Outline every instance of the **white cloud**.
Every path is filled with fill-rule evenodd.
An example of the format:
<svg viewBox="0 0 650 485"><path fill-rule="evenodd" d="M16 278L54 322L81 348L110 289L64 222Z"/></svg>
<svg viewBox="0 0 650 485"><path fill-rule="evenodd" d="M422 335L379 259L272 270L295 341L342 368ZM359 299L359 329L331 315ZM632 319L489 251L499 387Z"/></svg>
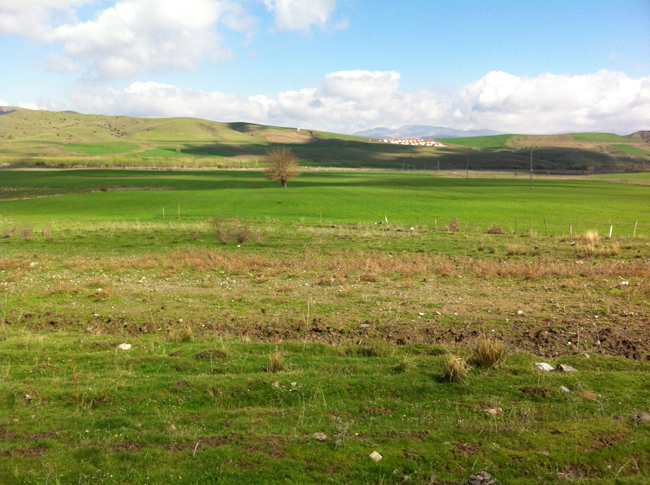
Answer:
<svg viewBox="0 0 650 485"><path fill-rule="evenodd" d="M359 102L368 101L375 103L380 100L384 100L399 89L400 74L394 71L369 71L355 70L353 71L343 71L327 74L324 80L324 92L326 95Z"/></svg>
<svg viewBox="0 0 650 485"><path fill-rule="evenodd" d="M325 75L322 87L285 91L275 96L258 95L243 97L221 92L210 92L187 89L156 83L134 83L124 90L89 88L74 94L75 109L85 112L142 116L189 116L221 121L247 121L274 125L303 127L345 133L381 126L396 128L406 124L438 125L464 129L487 128L514 133L550 133L562 131L613 131L627 133L640 129L650 129L650 78L632 79L622 73L605 71L579 76L545 74L534 78L524 78L494 71L461 89L450 98L444 98L431 90L405 92L399 90L399 72L343 71Z"/></svg>
<svg viewBox="0 0 650 485"><path fill-rule="evenodd" d="M71 72L79 70L79 66L71 59L67 57L58 56L53 54L46 55L47 62L45 66L47 70L58 72Z"/></svg>
<svg viewBox="0 0 650 485"><path fill-rule="evenodd" d="M127 79L135 76L144 69L161 70L171 68L195 69L205 57L216 62L231 57L230 52L220 47L222 39L213 27L228 4L209 0L186 0L182 3L175 0L120 0L112 7L102 11L92 20L80 23L60 25L52 33L52 41L62 42L67 54L73 58L80 58L103 78L116 79Z"/></svg>
<svg viewBox="0 0 650 485"><path fill-rule="evenodd" d="M473 126L489 126L503 131L536 132L546 132L588 130L616 130L624 132L650 126L650 78L632 79L620 72L603 70L590 74L573 76L546 74L533 78L519 77L500 72L492 72L463 88L455 101L456 117Z"/></svg>
<svg viewBox="0 0 650 485"><path fill-rule="evenodd" d="M45 39L52 28L48 25L52 20L52 11L63 12L63 17L73 17L72 9L92 2L95 0L3 0L0 4L0 33L11 35L22 36L40 40Z"/></svg>
<svg viewBox="0 0 650 485"><path fill-rule="evenodd" d="M274 16L274 27L279 30L308 32L312 25L318 26L324 29L329 26L333 29L345 29L349 22L344 18L335 23L330 25L330 21L335 10L336 6L336 0L264 0L266 7Z"/></svg>
<svg viewBox="0 0 650 485"><path fill-rule="evenodd" d="M257 22L238 1L230 0L118 0L110 7L98 11L92 19L81 22L76 17L74 8L96 0L5 0L0 7L0 33L23 36L45 43L62 45L67 58L49 59L48 66L56 70L67 70L82 63L93 77L104 79L129 79L144 70L195 69L206 59L217 62L233 58L233 52L223 46L224 40L217 30L218 26L252 36Z"/></svg>

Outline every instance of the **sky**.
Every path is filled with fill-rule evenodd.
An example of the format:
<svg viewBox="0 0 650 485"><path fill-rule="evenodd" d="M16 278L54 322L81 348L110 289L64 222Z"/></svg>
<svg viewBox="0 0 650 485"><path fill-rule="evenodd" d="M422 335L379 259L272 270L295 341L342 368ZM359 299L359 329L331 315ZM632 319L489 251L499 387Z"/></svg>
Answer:
<svg viewBox="0 0 650 485"><path fill-rule="evenodd" d="M465 129L489 129L512 133L544 134L583 131L601 131L627 134L650 127L650 0L0 0L0 106L144 117L189 116L224 122L239 121L348 133L379 127L396 128L406 125L429 125Z"/></svg>

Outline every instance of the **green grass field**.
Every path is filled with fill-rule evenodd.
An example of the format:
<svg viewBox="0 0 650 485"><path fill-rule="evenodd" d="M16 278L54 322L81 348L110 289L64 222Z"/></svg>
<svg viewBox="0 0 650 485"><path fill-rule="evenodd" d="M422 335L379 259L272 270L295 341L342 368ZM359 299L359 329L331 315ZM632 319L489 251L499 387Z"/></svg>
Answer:
<svg viewBox="0 0 650 485"><path fill-rule="evenodd" d="M599 142L629 142L630 138L625 137L609 133L572 133L571 136L576 140L582 141Z"/></svg>
<svg viewBox="0 0 650 485"><path fill-rule="evenodd" d="M84 144L69 144L64 146L65 149L74 152L80 152L86 155L95 156L103 156L124 153L132 151L138 148L139 145L128 143L121 143L117 142L115 143L106 143Z"/></svg>
<svg viewBox="0 0 650 485"><path fill-rule="evenodd" d="M577 179L535 178L533 192L526 177L459 173L455 178L420 172L306 171L282 189L255 170L5 170L0 171L0 484L314 483L458 485L478 471L488 471L502 484L573 483L583 485L630 485L650 482L650 395L647 380L650 352L650 186L618 181L642 181L648 174L626 174L616 182L594 176ZM507 357L491 367L477 353L481 335L504 346ZM451 383L443 376L452 356L469 365L461 382ZM577 372L542 372L533 363L570 364ZM369 456L374 450L384 457L376 463Z"/></svg>
<svg viewBox="0 0 650 485"><path fill-rule="evenodd" d="M442 225L454 217L467 224L500 225L514 229L515 220L521 229L533 224L533 231L542 232L546 220L546 232L568 233L570 223L576 232L590 228L606 233L612 224L617 232L629 233L635 220L640 219L639 234L647 234L650 215L647 186L631 186L586 180L536 179L532 193L527 179L461 179L440 178L428 173L322 172L306 172L290 182L288 190L281 190L277 183L267 181L258 171L237 171L165 172L147 171L78 170L74 171L7 171L0 184L0 214L11 219L40 221L64 219L73 220L159 220L165 207L168 216L177 214L180 205L183 218L239 217L247 219L289 221L368 223L384 221L406 225ZM61 194L60 197L6 201L36 194L41 190ZM99 192L100 185L108 190Z"/></svg>

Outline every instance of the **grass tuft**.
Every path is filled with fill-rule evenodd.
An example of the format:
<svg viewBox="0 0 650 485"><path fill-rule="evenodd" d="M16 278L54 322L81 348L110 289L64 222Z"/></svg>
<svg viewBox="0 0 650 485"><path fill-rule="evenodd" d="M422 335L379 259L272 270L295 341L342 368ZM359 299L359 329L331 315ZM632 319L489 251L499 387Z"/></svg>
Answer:
<svg viewBox="0 0 650 485"><path fill-rule="evenodd" d="M506 232L502 227L495 224L490 228L488 228L485 232L488 234L505 234Z"/></svg>
<svg viewBox="0 0 650 485"><path fill-rule="evenodd" d="M445 381L455 383L465 384L467 380L465 380L470 368L465 359L454 355L450 355L445 364L441 377Z"/></svg>
<svg viewBox="0 0 650 485"><path fill-rule="evenodd" d="M275 373L280 372L285 369L286 365L285 360L285 355L284 351L278 350L270 353L268 357L267 372L271 373Z"/></svg>
<svg viewBox="0 0 650 485"><path fill-rule="evenodd" d="M586 244L588 244L593 245L598 242L599 238L599 235L597 231L589 230L587 231L586 231L582 234L582 238Z"/></svg>
<svg viewBox="0 0 650 485"><path fill-rule="evenodd" d="M479 338L473 350L472 364L484 368L498 368L504 366L507 356L507 349L504 343L486 335L479 336Z"/></svg>

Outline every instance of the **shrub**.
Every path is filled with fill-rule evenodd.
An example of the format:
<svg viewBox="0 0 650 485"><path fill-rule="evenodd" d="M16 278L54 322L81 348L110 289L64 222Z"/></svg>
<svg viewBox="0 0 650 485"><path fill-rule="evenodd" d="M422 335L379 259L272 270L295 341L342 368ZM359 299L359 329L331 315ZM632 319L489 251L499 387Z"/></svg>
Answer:
<svg viewBox="0 0 650 485"><path fill-rule="evenodd" d="M448 359L445 363L445 367L441 375L442 379L448 382L457 383L465 383L465 378L470 368L466 361L461 357L450 355Z"/></svg>
<svg viewBox="0 0 650 485"><path fill-rule="evenodd" d="M593 231L589 230L590 231L586 231L582 234L582 238L585 242L585 243L593 245L594 244L599 241L599 235L597 231Z"/></svg>

